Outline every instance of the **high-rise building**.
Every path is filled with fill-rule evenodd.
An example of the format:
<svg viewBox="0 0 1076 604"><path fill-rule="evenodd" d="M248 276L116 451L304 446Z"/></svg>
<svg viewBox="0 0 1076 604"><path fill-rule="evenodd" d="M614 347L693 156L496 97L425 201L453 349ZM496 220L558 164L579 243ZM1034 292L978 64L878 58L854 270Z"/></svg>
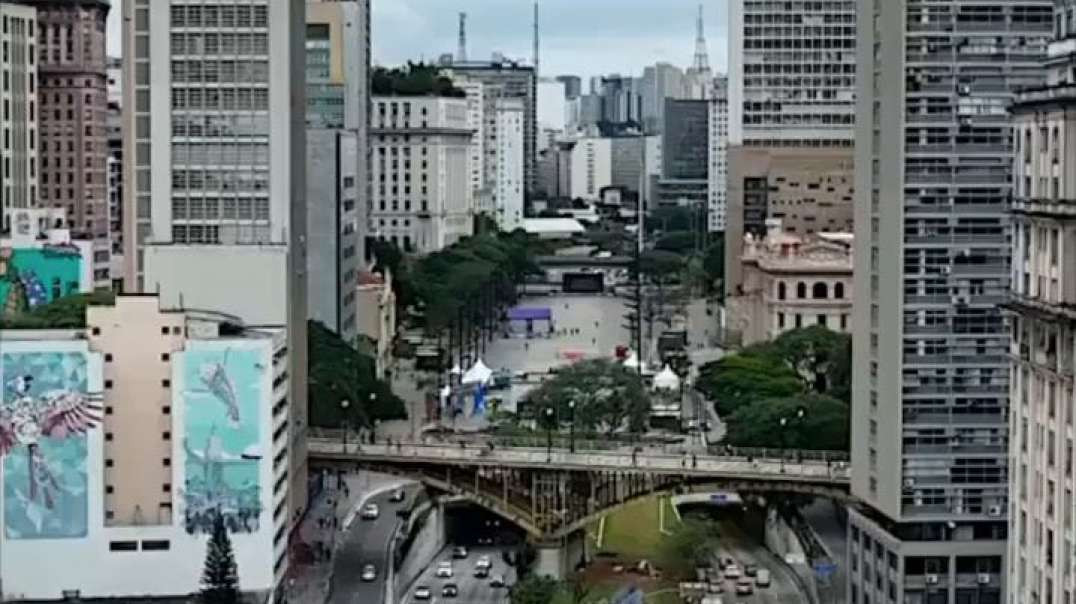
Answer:
<svg viewBox="0 0 1076 604"><path fill-rule="evenodd" d="M95 253L94 280L99 287L110 288L110 216L108 204L108 150L106 129L108 77L105 50L105 23L110 6L108 0L19 0L37 8L37 84L39 131L39 174L38 205L66 209L69 229L74 237L93 240Z"/></svg>
<svg viewBox="0 0 1076 604"><path fill-rule="evenodd" d="M0 57L0 70L7 83L0 90L0 132L4 134L3 164L0 168L0 210L2 218L3 231L10 232L12 224L11 210L36 207L38 195L39 145L40 139L36 110L37 102L38 69L36 11L31 7L8 3L0 4L0 17L5 25L0 31L0 42L5 50Z"/></svg>
<svg viewBox="0 0 1076 604"><path fill-rule="evenodd" d="M707 197L707 227L710 232L723 232L726 226L727 206L728 150L728 107L727 96L716 92L709 98L708 125L708 163L707 174L708 182Z"/></svg>
<svg viewBox="0 0 1076 604"><path fill-rule="evenodd" d="M124 262L123 249L123 191L124 187L123 168L122 93L122 60L116 57L108 57L108 96L106 121L107 127L108 155L107 165L108 183L108 201L110 224L110 272L113 291L123 291Z"/></svg>
<svg viewBox="0 0 1076 604"><path fill-rule="evenodd" d="M561 75L554 78L559 82L563 84L564 88L564 99L572 99L578 97L582 92L581 78L579 76L569 75Z"/></svg>
<svg viewBox="0 0 1076 604"><path fill-rule="evenodd" d="M487 187L485 167L486 157L485 151L486 139L485 104L484 85L480 82L472 81L460 82L457 87L464 91L467 99L467 127L472 133L468 157L468 171L470 182L471 203L475 212L491 214L494 208L484 206L483 202L490 200L492 196L488 191ZM497 125L493 123L490 130Z"/></svg>
<svg viewBox="0 0 1076 604"><path fill-rule="evenodd" d="M286 327L290 379L287 465L273 470L288 483L287 523L294 527L306 505L306 320L306 252L305 3L264 0L224 0L211 4L158 3L147 0L129 0L123 3L123 104L125 183L124 225L127 267L126 286L131 291L158 292L165 307L204 309L232 314L249 324Z"/></svg>
<svg viewBox="0 0 1076 604"><path fill-rule="evenodd" d="M1006 111L1015 90L1043 83L1041 63L1052 22L1052 0L983 0L975 3L860 0L856 6L858 16L855 163L855 219L851 491L863 504L849 510L849 602L1035 602L1005 596L1004 563L1008 533L1008 486L1009 334L999 306L1006 298L1011 265L1006 212L1012 189L1012 120ZM844 51L828 63L845 64Z"/></svg>
<svg viewBox="0 0 1076 604"><path fill-rule="evenodd" d="M468 128L468 99L424 96L375 96L372 100L373 107L371 133L376 138L373 142L374 159L371 174L373 187L370 236L392 241L404 252L428 253L440 250L473 233L472 183L468 170L473 131ZM495 170L499 167L495 161L487 161Z"/></svg>
<svg viewBox="0 0 1076 604"><path fill-rule="evenodd" d="M564 130L566 124L567 110L566 106L567 100L563 83L552 79L543 77L538 80L536 91L537 96L536 107L539 132L547 129ZM536 144L540 149L544 148L540 139Z"/></svg>
<svg viewBox="0 0 1076 604"><path fill-rule="evenodd" d="M307 126L314 128L346 128L360 131L360 138L366 138L365 130L368 126L368 82L370 63L370 41L369 26L370 8L368 0L308 0L306 7L306 54Z"/></svg>
<svg viewBox="0 0 1076 604"><path fill-rule="evenodd" d="M658 205L670 205L691 206L701 213L708 205L709 137L709 100L665 99L665 120L662 132L663 164L654 202Z"/></svg>
<svg viewBox="0 0 1076 604"><path fill-rule="evenodd" d="M4 554L0 559L5 596L34 601L59 601L77 593L84 599L131 602L146 599L179 600L199 591L208 536L219 516L228 528L238 572L238 588L256 602L281 602L288 557L287 471L290 431L277 428L288 425L289 347L283 329L248 326L228 314L163 309L155 295L117 296L114 305L88 307L84 329L25 329L0 331L4 350L0 368L12 380L7 397L30 417L42 418L59 408L68 410L62 429L38 423L45 441L36 447L19 444L5 452L5 467L31 468L30 472L4 472Z"/></svg>
<svg viewBox="0 0 1076 604"><path fill-rule="evenodd" d="M600 121L615 124L633 124L639 127L642 122L642 97L640 93L638 79L617 74L601 77L598 92L600 107Z"/></svg>
<svg viewBox="0 0 1076 604"><path fill-rule="evenodd" d="M455 61L446 66L445 72L458 87L468 81L484 84L484 119L487 125L496 121L496 99L503 97L523 99L525 120L524 138L525 194L529 196L534 192L537 182L536 164L537 160L537 80L534 67L529 65L495 56L492 61ZM494 147L490 137L496 133L485 132L485 149L487 160ZM492 173L487 161L485 181L487 185L493 182Z"/></svg>
<svg viewBox="0 0 1076 604"><path fill-rule="evenodd" d="M612 138L581 137L570 148L570 158L568 164L568 196L574 199L599 200L603 188L611 185L612 170Z"/></svg>
<svg viewBox="0 0 1076 604"><path fill-rule="evenodd" d="M356 298L357 277L362 264L362 236L359 217L360 193L364 186L358 176L359 150L364 147L355 130L335 129L307 129L306 177L307 181L307 267L308 291L318 292L318 296L312 296L308 305L309 318L320 322L350 343L357 333Z"/></svg>
<svg viewBox="0 0 1076 604"><path fill-rule="evenodd" d="M1009 602L1067 603L1074 597L1072 553L1076 539L1073 528L1074 452L1072 426L1075 416L1073 378L1076 369L1076 312L1076 216L1071 205L1076 196L1076 158L1070 142L1076 138L1076 0L1064 0L1054 4L1055 39L1049 46L1044 67L1048 70L1046 86L1018 92L1012 107L1015 151L1011 238L1013 243L1010 309L1012 336L1010 345L1009 468L1010 504L1007 579Z"/></svg>
<svg viewBox="0 0 1076 604"><path fill-rule="evenodd" d="M856 57L856 0L792 0L781 2L749 0L729 0L728 28L730 144L773 147L792 146L827 147L851 147L854 136Z"/></svg>
<svg viewBox="0 0 1076 604"><path fill-rule="evenodd" d="M495 185L493 190L494 218L501 230L510 232L523 226L524 214L524 136L523 127L525 122L524 105L521 99L513 98L501 98L497 100L496 112L497 144L495 158L497 165Z"/></svg>
<svg viewBox="0 0 1076 604"><path fill-rule="evenodd" d="M659 62L654 65L645 67L639 83L643 128L648 133L660 133L664 118L665 98L684 98L685 83L683 70L669 63Z"/></svg>

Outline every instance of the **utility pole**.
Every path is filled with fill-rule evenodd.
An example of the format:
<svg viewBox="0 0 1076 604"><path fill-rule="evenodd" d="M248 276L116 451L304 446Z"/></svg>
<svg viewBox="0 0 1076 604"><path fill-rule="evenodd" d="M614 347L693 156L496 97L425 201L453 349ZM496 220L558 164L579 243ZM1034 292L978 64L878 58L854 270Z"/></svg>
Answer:
<svg viewBox="0 0 1076 604"><path fill-rule="evenodd" d="M458 46L456 60L459 62L463 62L467 61L466 26L467 12L459 12Z"/></svg>
<svg viewBox="0 0 1076 604"><path fill-rule="evenodd" d="M638 359L637 373L641 379L644 356L643 345L643 304L641 258L644 249L645 225L644 219L645 209L645 184L648 178L646 172L646 138L644 133L640 133L640 168L639 188L637 196L637 234L633 262L635 275L633 293L626 304L630 310L625 317L629 322L626 326L631 334L635 344L635 348Z"/></svg>

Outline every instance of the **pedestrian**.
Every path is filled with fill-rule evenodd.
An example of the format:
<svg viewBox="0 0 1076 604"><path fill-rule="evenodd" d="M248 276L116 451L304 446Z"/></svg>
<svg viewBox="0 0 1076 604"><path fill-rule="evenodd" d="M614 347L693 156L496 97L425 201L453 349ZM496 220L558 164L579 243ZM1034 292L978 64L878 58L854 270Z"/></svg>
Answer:
<svg viewBox="0 0 1076 604"><path fill-rule="evenodd" d="M696 454L693 453L691 457L692 457L692 465L693 469L698 467L697 462L697 458Z"/></svg>

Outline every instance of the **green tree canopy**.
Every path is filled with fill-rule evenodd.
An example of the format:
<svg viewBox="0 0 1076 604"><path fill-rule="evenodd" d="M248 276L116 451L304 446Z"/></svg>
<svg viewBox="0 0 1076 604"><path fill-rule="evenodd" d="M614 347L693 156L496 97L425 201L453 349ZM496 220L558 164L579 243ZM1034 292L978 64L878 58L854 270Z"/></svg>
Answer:
<svg viewBox="0 0 1076 604"><path fill-rule="evenodd" d="M538 419L543 428L550 427L545 422L545 408L554 409L553 421L558 427L567 424L572 417L573 411L568 407L571 401L575 402L574 413L575 429L582 431L598 431L610 434L625 429L637 432L644 430L650 409L650 400L636 373L608 359L598 359L578 362L563 369L552 379L546 381L526 395L523 404L529 416Z"/></svg>
<svg viewBox="0 0 1076 604"><path fill-rule="evenodd" d="M714 402L719 416L726 417L740 408L762 399L797 395L803 392L802 381L792 369L768 356L752 354L733 354L702 366L695 386Z"/></svg>
<svg viewBox="0 0 1076 604"><path fill-rule="evenodd" d="M681 206L661 206L653 209L649 212L645 222L648 232L659 230L664 232L683 231L690 231L692 227L692 208Z"/></svg>
<svg viewBox="0 0 1076 604"><path fill-rule="evenodd" d="M464 91L455 87L450 78L441 75L438 67L421 63L408 62L404 68L393 68L375 67L371 76L371 86L372 94L382 96L436 96L462 98L466 96Z"/></svg>
<svg viewBox="0 0 1076 604"><path fill-rule="evenodd" d="M782 334L773 342L777 355L793 369L805 382L806 387L819 394L829 394L846 402L850 400L851 339L849 335L839 333L818 325L789 331Z"/></svg>
<svg viewBox="0 0 1076 604"><path fill-rule="evenodd" d="M660 549L657 553L659 563L662 569L684 578L690 578L696 565L710 565L710 555L718 545L719 533L717 523L702 516L687 515L673 528L673 533L662 540Z"/></svg>
<svg viewBox="0 0 1076 604"><path fill-rule="evenodd" d="M849 404L826 395L808 394L799 396L765 399L749 405L742 406L726 418L727 430L725 442L733 446L756 447L776 447L812 450L847 450L849 441ZM786 420L785 426L780 425L782 418Z"/></svg>
<svg viewBox="0 0 1076 604"><path fill-rule="evenodd" d="M702 263L703 269L706 273L711 287L719 288L718 291L722 291L725 274L725 250L724 233L716 233L711 235L711 244L703 251L703 259Z"/></svg>
<svg viewBox="0 0 1076 604"><path fill-rule="evenodd" d="M640 255L639 262L639 267L642 274L657 283L668 283L677 279L685 264L685 257L672 252L660 250L647 250Z"/></svg>
<svg viewBox="0 0 1076 604"><path fill-rule="evenodd" d="M560 589L560 584L555 580L549 577L532 574L528 574L519 580L512 588L510 595L510 604L550 604Z"/></svg>
<svg viewBox="0 0 1076 604"><path fill-rule="evenodd" d="M375 378L375 363L373 358L361 353L318 321L308 321L308 353L309 363L308 390L310 417L309 424L316 427L339 428L344 421L355 427L369 425L375 419L381 420L406 418L406 410L402 400L392 392L388 384ZM348 404L346 408L341 403L346 400Z"/></svg>
<svg viewBox="0 0 1076 604"><path fill-rule="evenodd" d="M7 329L78 329L86 327L86 307L91 306L110 306L115 304L115 294L110 291L71 294L54 300L48 303L16 314L6 315L0 319L0 328Z"/></svg>

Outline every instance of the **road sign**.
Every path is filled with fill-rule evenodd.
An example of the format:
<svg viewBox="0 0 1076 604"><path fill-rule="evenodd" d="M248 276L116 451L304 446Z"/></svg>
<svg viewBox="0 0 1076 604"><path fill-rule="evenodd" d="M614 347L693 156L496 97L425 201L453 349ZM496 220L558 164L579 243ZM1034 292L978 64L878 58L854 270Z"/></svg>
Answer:
<svg viewBox="0 0 1076 604"><path fill-rule="evenodd" d="M814 569L818 577L823 579L827 578L836 572L837 568L837 564L826 562L818 562L814 564Z"/></svg>

